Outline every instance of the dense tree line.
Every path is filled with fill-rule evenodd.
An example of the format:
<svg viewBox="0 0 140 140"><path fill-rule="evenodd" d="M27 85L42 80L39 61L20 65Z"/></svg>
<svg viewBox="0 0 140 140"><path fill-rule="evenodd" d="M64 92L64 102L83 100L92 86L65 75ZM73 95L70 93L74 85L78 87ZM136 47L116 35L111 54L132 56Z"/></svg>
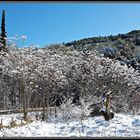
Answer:
<svg viewBox="0 0 140 140"><path fill-rule="evenodd" d="M92 115L98 115L99 110L102 106L102 98L108 91L112 91L112 107L115 112L129 112L134 111L138 112L139 106L139 95L140 89L139 87L140 83L139 72L134 70L131 66L130 68L126 65L121 65L119 61L99 56L93 51L88 52L88 53L76 51L64 46L58 45L56 50L56 45L50 47L41 49L31 48L16 49L10 51L4 55L1 55L5 52L1 52L0 57L0 80L1 92L0 96L1 100L0 109L13 109L17 108L19 109L23 108L25 112L25 119L27 116L29 106L34 108L39 107L44 107L44 112L46 115L48 111L48 106L59 106L65 98L72 99L72 103L78 106L82 105L81 104L81 99L83 99L90 104L91 112ZM138 100L137 103L134 99L134 96Z"/></svg>

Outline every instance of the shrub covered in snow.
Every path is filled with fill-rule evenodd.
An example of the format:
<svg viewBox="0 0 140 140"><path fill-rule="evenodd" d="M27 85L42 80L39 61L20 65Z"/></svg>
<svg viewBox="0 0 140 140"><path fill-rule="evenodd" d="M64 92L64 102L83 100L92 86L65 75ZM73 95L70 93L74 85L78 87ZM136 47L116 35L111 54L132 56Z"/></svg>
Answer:
<svg viewBox="0 0 140 140"><path fill-rule="evenodd" d="M132 103L134 108L138 108L138 105L135 105L134 96L139 94L140 92L139 90L140 80L139 72L134 70L132 67L128 68L127 65L121 65L119 61L106 58L98 56L95 51L90 51L87 53L74 50L66 47L62 45L55 45L53 48L53 44L50 48L44 48L40 49L34 48L28 48L12 49L9 53L5 53L0 55L0 81L1 91L0 97L1 101L0 106L1 109L15 108L19 108L24 107L24 109L31 107L41 107L49 105L50 106L60 105L62 97L66 97L67 98L72 97L72 103L80 105L81 101L79 100L89 97L88 102L92 104L90 106L94 111L97 106L102 106L102 98L109 90L112 91L112 96L111 103L113 111L118 112L126 112L132 110Z"/></svg>

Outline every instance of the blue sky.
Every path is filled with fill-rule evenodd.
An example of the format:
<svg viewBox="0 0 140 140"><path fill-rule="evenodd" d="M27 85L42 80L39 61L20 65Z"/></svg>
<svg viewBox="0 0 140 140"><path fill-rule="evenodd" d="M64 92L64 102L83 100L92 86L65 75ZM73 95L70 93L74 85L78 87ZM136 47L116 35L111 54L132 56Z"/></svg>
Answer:
<svg viewBox="0 0 140 140"><path fill-rule="evenodd" d="M54 2L41 2L0 2L0 10L1 8L0 14L2 14L3 8L6 12L6 29L8 37L15 36L15 34L22 35L26 35L27 39L24 45L29 45L33 43L40 45L42 47L50 44L67 42L84 38L99 36L115 35L121 33L126 33L132 30L136 30L140 29L140 3L102 3L86 2L82 3ZM1 15L0 18L1 21Z"/></svg>

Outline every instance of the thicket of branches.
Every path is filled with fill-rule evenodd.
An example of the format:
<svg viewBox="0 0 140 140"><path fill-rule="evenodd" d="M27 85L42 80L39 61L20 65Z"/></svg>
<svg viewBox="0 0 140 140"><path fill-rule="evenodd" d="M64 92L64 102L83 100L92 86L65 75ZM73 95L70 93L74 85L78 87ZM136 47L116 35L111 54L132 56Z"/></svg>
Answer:
<svg viewBox="0 0 140 140"><path fill-rule="evenodd" d="M140 103L140 89L139 87L140 83L140 79L139 72L130 67L129 69L126 65L121 65L118 60L114 60L107 58L98 56L95 51L84 52L80 52L64 46L62 45L53 45L49 47L41 49L37 48L31 48L9 49L9 53L1 51L0 54L0 84L1 88L0 93L0 109L23 109L25 113L25 119L27 116L29 106L33 108L44 107L44 114L48 114L48 106L58 106L62 103L65 98L69 99L70 98L72 99L72 103L78 106L82 104L82 99L84 99L84 104L90 104L91 113L93 116L98 114L99 109L102 107L102 98L108 91L112 91L112 97L111 102L112 108L114 112L138 112L139 107Z"/></svg>

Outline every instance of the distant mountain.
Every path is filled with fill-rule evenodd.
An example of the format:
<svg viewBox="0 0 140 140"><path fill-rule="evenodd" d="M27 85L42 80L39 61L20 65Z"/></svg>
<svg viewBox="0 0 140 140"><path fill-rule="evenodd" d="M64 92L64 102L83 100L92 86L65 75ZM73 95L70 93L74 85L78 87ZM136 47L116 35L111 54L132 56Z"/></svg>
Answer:
<svg viewBox="0 0 140 140"><path fill-rule="evenodd" d="M72 41L64 44L67 46L72 46L72 45L76 47L78 45L84 46L88 44L95 45L97 43L105 43L105 42L107 43L114 42L119 39L125 40L127 41L131 41L136 45L140 45L140 30L134 30L130 32L125 34L120 34L116 35L112 36L114 35L106 36L102 37L102 36L97 37L93 37L81 39L76 41Z"/></svg>
<svg viewBox="0 0 140 140"><path fill-rule="evenodd" d="M106 57L119 60L124 63L124 62L134 67L135 68L139 67L140 69L140 30L134 30L125 34L112 35L108 36L104 36L86 38L74 41L68 42L69 43L64 43L65 46L70 47L79 51L86 50L90 51L91 50L95 50L99 52L99 54L103 54Z"/></svg>

